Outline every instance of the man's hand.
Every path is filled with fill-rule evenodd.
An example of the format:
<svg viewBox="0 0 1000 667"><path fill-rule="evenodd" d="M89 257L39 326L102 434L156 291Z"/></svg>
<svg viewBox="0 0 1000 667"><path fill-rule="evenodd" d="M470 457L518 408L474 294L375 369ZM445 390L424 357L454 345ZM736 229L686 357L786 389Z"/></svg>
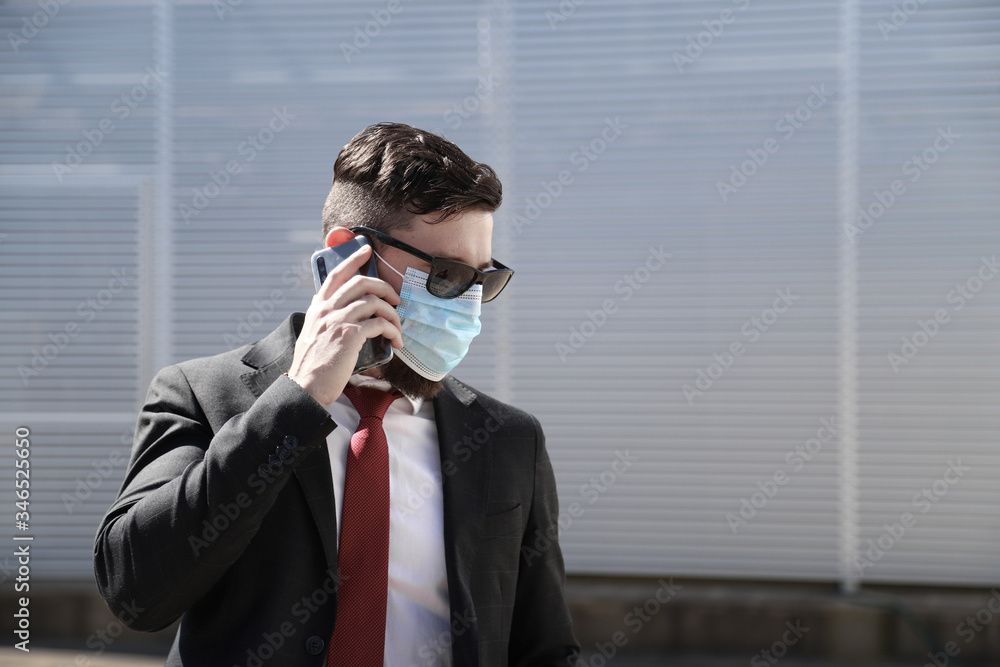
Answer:
<svg viewBox="0 0 1000 667"><path fill-rule="evenodd" d="M293 359L288 375L308 392L316 401L325 406L337 401L353 372L362 346L368 340L382 334L394 348L403 348L400 320L394 308L401 300L389 284L381 279L358 275L358 271L369 260L372 250L368 245L354 253L331 271L306 312L303 327L295 346Z"/></svg>

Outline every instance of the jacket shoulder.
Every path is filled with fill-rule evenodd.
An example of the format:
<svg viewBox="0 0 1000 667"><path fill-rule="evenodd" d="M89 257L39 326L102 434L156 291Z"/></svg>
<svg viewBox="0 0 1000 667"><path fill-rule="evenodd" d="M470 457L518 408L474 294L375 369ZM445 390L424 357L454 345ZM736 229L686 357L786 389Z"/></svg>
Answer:
<svg viewBox="0 0 1000 667"><path fill-rule="evenodd" d="M251 370L243 360L256 343L251 343L234 349L211 355L185 360L173 365L190 378L211 375L231 374L237 376Z"/></svg>
<svg viewBox="0 0 1000 667"><path fill-rule="evenodd" d="M505 427L512 427L522 429L529 429L540 435L542 430L538 419L531 413L512 405L499 400L449 375L445 380L446 391L468 407L476 403L497 421Z"/></svg>

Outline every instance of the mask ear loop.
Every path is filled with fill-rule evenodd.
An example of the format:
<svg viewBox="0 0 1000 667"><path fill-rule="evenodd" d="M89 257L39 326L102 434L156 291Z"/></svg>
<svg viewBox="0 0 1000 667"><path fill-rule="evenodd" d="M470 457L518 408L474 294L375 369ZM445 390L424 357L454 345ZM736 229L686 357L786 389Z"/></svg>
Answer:
<svg viewBox="0 0 1000 667"><path fill-rule="evenodd" d="M376 251L375 251L373 246L372 251L376 257L382 261L386 266L399 276L405 280L405 274L401 273L390 264Z"/></svg>

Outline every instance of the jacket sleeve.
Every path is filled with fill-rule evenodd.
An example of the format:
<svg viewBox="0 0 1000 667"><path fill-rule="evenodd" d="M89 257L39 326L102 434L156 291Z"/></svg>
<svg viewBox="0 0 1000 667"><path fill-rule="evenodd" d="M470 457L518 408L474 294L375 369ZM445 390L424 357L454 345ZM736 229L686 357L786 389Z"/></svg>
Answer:
<svg viewBox="0 0 1000 667"><path fill-rule="evenodd" d="M508 656L511 667L566 667L577 664L580 647L572 632L572 623L564 596L565 574L563 559L558 541L558 521L559 511L555 478L545 447L544 435L540 423L533 417L536 437L534 493L521 548Z"/></svg>
<svg viewBox="0 0 1000 667"><path fill-rule="evenodd" d="M335 426L327 411L293 381L283 375L270 385L245 412L233 416L214 434L181 366L170 366L156 374L137 422L131 461L119 495L102 520L95 541L94 564L98 587L110 609L133 629L153 631L167 627L210 590L245 549L296 467L318 448Z"/></svg>

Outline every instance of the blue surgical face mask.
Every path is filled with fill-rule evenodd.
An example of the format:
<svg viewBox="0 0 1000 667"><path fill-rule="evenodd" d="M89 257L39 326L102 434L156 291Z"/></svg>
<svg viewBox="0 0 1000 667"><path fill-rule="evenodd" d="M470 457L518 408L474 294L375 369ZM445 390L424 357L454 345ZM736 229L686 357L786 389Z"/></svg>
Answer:
<svg viewBox="0 0 1000 667"><path fill-rule="evenodd" d="M385 265L403 278L403 284L400 293L401 303L396 309L401 321L404 349L394 349L393 353L418 374L432 381L442 380L467 354L472 341L481 331L480 315L482 286L477 284L455 299L445 299L432 295L426 288L428 274L410 267L403 275L379 256Z"/></svg>

